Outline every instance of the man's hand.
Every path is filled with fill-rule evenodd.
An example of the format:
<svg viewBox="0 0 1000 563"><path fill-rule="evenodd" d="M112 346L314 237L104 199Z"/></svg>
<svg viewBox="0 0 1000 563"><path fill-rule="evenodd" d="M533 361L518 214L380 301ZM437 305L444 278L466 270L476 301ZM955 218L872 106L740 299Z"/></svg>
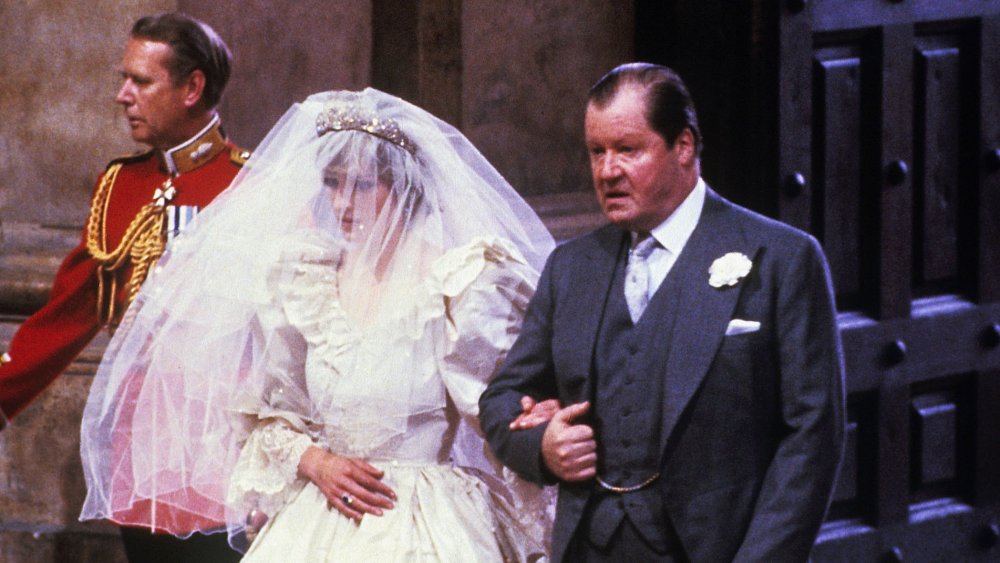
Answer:
<svg viewBox="0 0 1000 563"><path fill-rule="evenodd" d="M359 459L339 456L314 446L307 449L300 460L298 468L301 475L311 480L321 491L328 500L329 505L355 521L360 521L364 513L381 516L384 509L391 509L396 496L393 490L381 481L383 475L382 471Z"/></svg>
<svg viewBox="0 0 1000 563"><path fill-rule="evenodd" d="M590 407L589 401L570 405L557 411L543 434L542 443L542 455L546 465L555 476L564 481L583 481L593 478L596 474L596 443L592 428L584 424L572 424L573 420L587 413Z"/></svg>
<svg viewBox="0 0 1000 563"><path fill-rule="evenodd" d="M523 430L533 428L552 419L555 414L559 411L560 405L557 399L549 399L537 402L531 397L526 395L521 398L522 413L510 423L509 427L513 430Z"/></svg>

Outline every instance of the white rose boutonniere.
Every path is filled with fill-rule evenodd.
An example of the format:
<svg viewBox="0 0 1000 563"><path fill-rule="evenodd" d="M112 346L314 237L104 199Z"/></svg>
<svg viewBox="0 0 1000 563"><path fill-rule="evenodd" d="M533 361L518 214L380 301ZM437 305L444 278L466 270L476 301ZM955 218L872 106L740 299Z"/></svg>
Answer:
<svg viewBox="0 0 1000 563"><path fill-rule="evenodd" d="M751 271L752 263L750 259L744 254L737 252L730 252L715 260L709 268L709 284L713 287L718 288L734 286Z"/></svg>

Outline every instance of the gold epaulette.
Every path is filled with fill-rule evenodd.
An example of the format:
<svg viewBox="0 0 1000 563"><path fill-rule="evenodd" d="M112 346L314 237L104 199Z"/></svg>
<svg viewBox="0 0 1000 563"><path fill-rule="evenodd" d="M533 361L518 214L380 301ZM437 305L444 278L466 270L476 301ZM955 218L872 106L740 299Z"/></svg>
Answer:
<svg viewBox="0 0 1000 563"><path fill-rule="evenodd" d="M230 152L230 158L231 162L241 167L242 167L252 154L251 151L240 148L234 146Z"/></svg>

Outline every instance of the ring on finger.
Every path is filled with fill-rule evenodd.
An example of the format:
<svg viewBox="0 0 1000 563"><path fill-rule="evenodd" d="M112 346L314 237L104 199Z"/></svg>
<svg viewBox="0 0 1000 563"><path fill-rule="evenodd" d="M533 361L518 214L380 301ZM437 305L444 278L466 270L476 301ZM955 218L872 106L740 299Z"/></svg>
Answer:
<svg viewBox="0 0 1000 563"><path fill-rule="evenodd" d="M345 493L340 497L343 503L348 506L351 506L354 500L349 494Z"/></svg>

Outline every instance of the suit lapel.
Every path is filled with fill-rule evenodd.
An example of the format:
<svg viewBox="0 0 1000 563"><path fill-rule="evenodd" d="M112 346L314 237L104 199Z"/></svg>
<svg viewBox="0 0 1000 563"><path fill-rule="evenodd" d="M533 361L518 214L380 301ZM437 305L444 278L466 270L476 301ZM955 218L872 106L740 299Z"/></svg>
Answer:
<svg viewBox="0 0 1000 563"><path fill-rule="evenodd" d="M664 381L665 400L662 412L660 451L663 452L681 414L704 379L721 343L744 284L716 289L709 285L709 268L716 259L730 252L739 252L754 260L758 248L747 241L736 226L737 219L729 206L717 195L709 189L705 202L701 218L665 282L670 284L666 289L674 294L670 317L667 323L670 329L664 336L667 342Z"/></svg>
<svg viewBox="0 0 1000 563"><path fill-rule="evenodd" d="M571 359L572 373L585 374L586 382L581 389L583 396L574 398L575 401L591 400L593 391L592 362L594 350L603 312L609 295L618 258L627 237L627 232L614 226L608 226L595 233L596 244L591 246L577 264L578 268L568 282L568 302L574 305L566 309L571 315L567 326L578 327L579 345L574 347L574 354Z"/></svg>

